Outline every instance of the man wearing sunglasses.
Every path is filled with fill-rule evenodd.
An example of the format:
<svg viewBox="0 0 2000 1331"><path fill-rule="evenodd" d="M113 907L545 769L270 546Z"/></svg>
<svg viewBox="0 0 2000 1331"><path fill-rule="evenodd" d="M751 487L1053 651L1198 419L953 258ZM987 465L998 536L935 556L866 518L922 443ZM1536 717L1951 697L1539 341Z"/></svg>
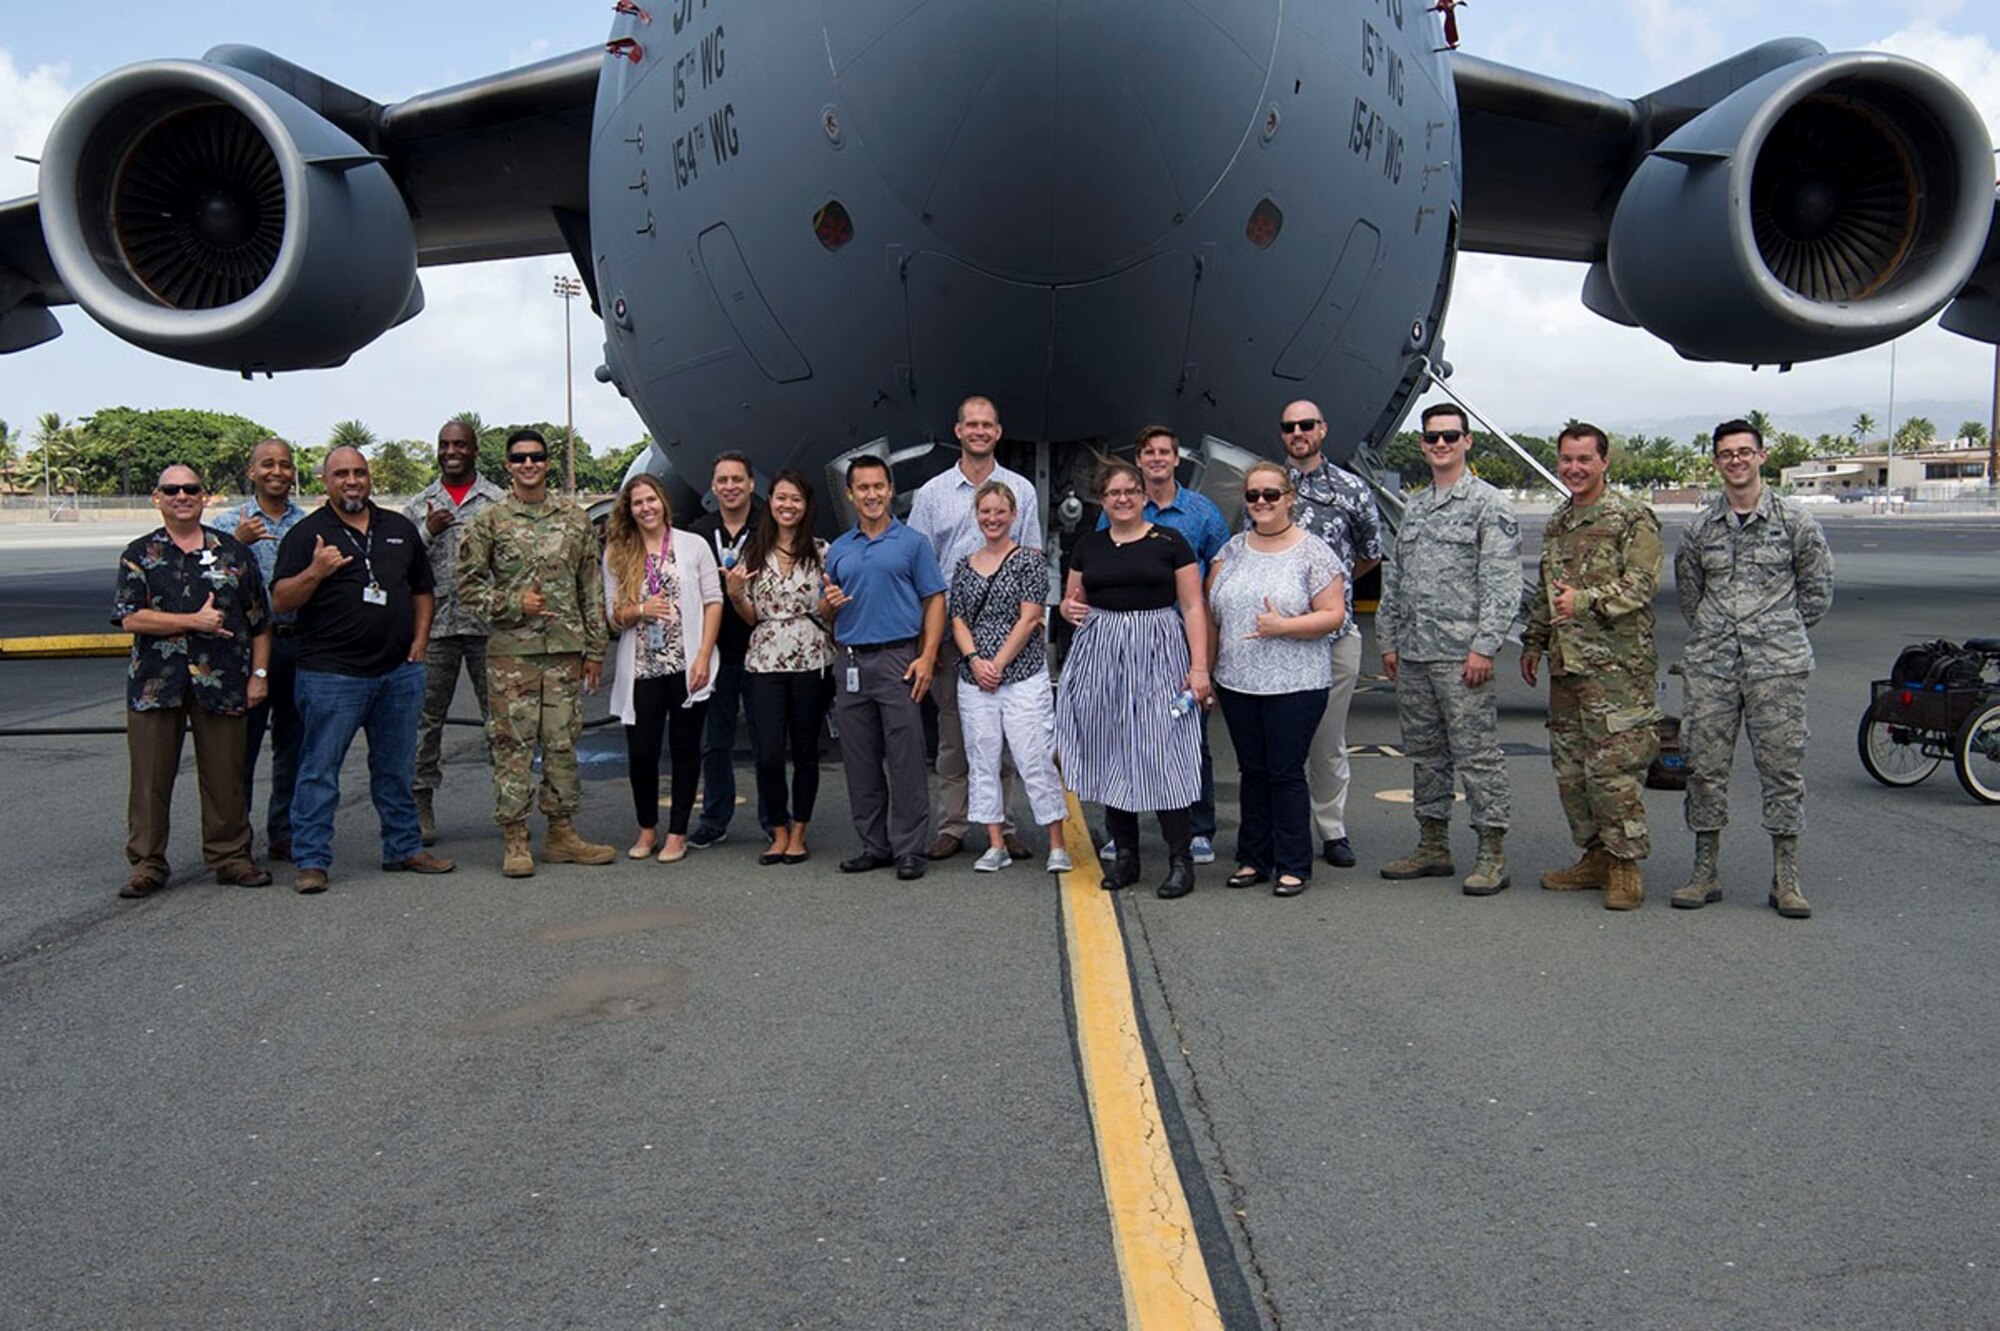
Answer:
<svg viewBox="0 0 2000 1331"><path fill-rule="evenodd" d="M536 871L527 819L537 794L532 760L538 744L543 754L539 804L549 823L542 854L547 863L611 864L615 848L583 839L573 824L582 794L574 745L581 731L582 694L597 690L608 640L598 542L587 515L577 504L548 493L549 447L540 432L525 427L510 434L505 453L511 492L504 502L481 511L470 523L459 549L458 592L464 607L489 625L488 685L490 709L487 728L494 769L495 817L503 832L503 875L529 877Z"/></svg>
<svg viewBox="0 0 2000 1331"><path fill-rule="evenodd" d="M1325 459L1323 448L1328 426L1314 402L1301 400L1288 404L1281 413L1280 434L1294 491L1293 522L1328 545L1349 572L1345 585L1346 617L1340 630L1328 640L1332 658L1332 681L1325 708L1308 753L1307 780L1324 860L1333 867L1353 867L1357 859L1347 834L1345 810L1351 775L1346 736L1347 720L1360 670L1362 639L1352 611L1354 582L1382 563L1380 512L1365 481Z"/></svg>
<svg viewBox="0 0 2000 1331"><path fill-rule="evenodd" d="M185 732L193 730L201 809L203 859L219 883L255 887L269 884L272 877L252 860L244 776L246 712L266 699L270 645L269 616L263 579L253 553L233 537L201 526L205 487L192 468L176 465L163 470L153 495L165 525L128 545L121 558L112 618L115 625L133 635L128 681L128 879L119 896L147 897L167 883L171 799Z"/></svg>
<svg viewBox="0 0 2000 1331"><path fill-rule="evenodd" d="M1461 886L1466 895L1493 895L1510 886L1503 845L1512 810L1509 780L1498 738L1493 663L1519 610L1523 585L1518 524L1508 499L1470 472L1467 461L1472 441L1466 417L1456 405L1434 404L1422 414L1422 448L1433 483L1410 499L1386 563L1376 624L1385 673L1395 684L1403 747L1414 760L1414 806L1421 838L1413 854L1384 864L1380 876L1391 880L1456 874L1448 839L1455 774L1462 779L1478 841L1477 860Z"/></svg>
<svg viewBox="0 0 2000 1331"><path fill-rule="evenodd" d="M1689 910L1720 899L1719 837L1728 820L1727 787L1738 731L1746 732L1762 788L1762 821L1773 842L1774 870L1767 902L1784 918L1808 918L1812 910L1802 890L1796 846L1803 820L1806 685L1815 661L1807 631L1831 608L1834 563L1818 522L1793 499L1779 497L1764 486L1760 470L1767 457L1761 432L1743 419L1718 424L1711 439L1723 491L1702 508L1682 535L1675 554L1676 591L1681 612L1691 627L1683 659L1685 698L1682 738L1689 772L1684 817L1697 842L1692 878L1669 898L1672 906Z"/></svg>

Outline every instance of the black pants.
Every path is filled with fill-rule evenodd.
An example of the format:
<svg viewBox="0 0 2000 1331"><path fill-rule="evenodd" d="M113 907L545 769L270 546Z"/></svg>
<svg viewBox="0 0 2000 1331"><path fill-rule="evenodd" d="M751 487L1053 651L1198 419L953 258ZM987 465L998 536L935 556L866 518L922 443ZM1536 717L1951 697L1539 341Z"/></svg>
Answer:
<svg viewBox="0 0 2000 1331"><path fill-rule="evenodd" d="M671 764L671 805L668 826L669 835L683 835L687 832L699 784L702 739L707 707L706 701L686 707L687 690L685 674L677 672L664 676L638 679L633 685L634 724L626 727L629 775L639 827L647 829L656 828L659 820L659 769L663 730L668 739Z"/></svg>
<svg viewBox="0 0 2000 1331"><path fill-rule="evenodd" d="M1171 857L1188 857L1191 853L1192 824L1189 808L1157 811L1156 816ZM1105 822L1110 837L1121 850L1128 847L1137 850L1139 831L1139 817L1137 812L1123 810L1107 805L1105 809Z"/></svg>
<svg viewBox="0 0 2000 1331"><path fill-rule="evenodd" d="M819 739L821 727L832 700L833 680L826 671L747 673L746 682L753 733L759 799L774 829L812 820L819 784ZM793 767L788 794L785 764L788 756Z"/></svg>

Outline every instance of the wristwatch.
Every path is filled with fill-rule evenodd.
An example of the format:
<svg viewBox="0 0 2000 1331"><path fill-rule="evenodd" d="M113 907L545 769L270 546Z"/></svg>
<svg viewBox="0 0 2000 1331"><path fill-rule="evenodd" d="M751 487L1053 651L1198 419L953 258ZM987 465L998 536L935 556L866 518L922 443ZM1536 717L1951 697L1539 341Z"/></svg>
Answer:
<svg viewBox="0 0 2000 1331"><path fill-rule="evenodd" d="M268 669L264 668L256 668L251 672L253 677L259 679L268 679L269 675Z"/></svg>

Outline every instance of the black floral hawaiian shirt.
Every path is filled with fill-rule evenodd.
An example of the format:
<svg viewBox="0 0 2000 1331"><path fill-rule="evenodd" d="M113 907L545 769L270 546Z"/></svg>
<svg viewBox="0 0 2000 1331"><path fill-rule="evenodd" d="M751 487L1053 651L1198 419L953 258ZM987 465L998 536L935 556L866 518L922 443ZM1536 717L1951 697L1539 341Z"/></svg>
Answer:
<svg viewBox="0 0 2000 1331"><path fill-rule="evenodd" d="M128 706L135 711L178 708L192 687L194 701L205 710L222 715L244 714L251 661L251 638L269 630L270 613L264 584L254 554L234 537L203 528L204 548L192 553L182 552L163 527L128 544L121 558L111 622L120 628L128 615L146 609L181 614L199 611L211 595L224 617L224 634L189 633L163 636L134 634L128 673Z"/></svg>

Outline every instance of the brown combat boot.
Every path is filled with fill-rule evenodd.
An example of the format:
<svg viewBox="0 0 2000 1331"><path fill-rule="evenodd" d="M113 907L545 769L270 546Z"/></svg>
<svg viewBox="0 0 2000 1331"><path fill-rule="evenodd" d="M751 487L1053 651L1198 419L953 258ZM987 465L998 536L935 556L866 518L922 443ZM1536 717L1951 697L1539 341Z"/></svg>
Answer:
<svg viewBox="0 0 2000 1331"><path fill-rule="evenodd" d="M535 875L535 866L527 821L521 821L503 825L504 848L502 871L504 877L523 878Z"/></svg>
<svg viewBox="0 0 2000 1331"><path fill-rule="evenodd" d="M1462 882L1462 890L1465 895L1481 896L1494 895L1512 885L1503 850L1505 830L1498 828L1479 828L1477 856L1473 870Z"/></svg>
<svg viewBox="0 0 2000 1331"><path fill-rule="evenodd" d="M434 845L436 840L436 827L432 791L428 789L419 789L414 791L415 799L419 816L421 846L428 847Z"/></svg>
<svg viewBox="0 0 2000 1331"><path fill-rule="evenodd" d="M1546 871L1541 875L1540 884L1543 889L1554 891L1575 891L1605 888L1611 876L1613 858L1601 844L1594 842L1585 848L1579 860L1568 868Z"/></svg>
<svg viewBox="0 0 2000 1331"><path fill-rule="evenodd" d="M1783 917L1797 919L1811 918L1812 909L1801 889L1796 836L1784 836L1774 835L1772 839L1774 854L1774 874L1768 903Z"/></svg>
<svg viewBox="0 0 2000 1331"><path fill-rule="evenodd" d="M600 865L612 863L616 857L616 850L611 845L589 842L580 836L569 818L552 816L548 819L548 828L543 847L543 859L550 864L569 863L588 865Z"/></svg>
<svg viewBox="0 0 2000 1331"><path fill-rule="evenodd" d="M1669 904L1678 909L1696 909L1721 899L1722 893L1718 866L1720 833L1716 831L1701 831L1696 833L1697 842L1695 859L1689 882L1672 892Z"/></svg>
<svg viewBox="0 0 2000 1331"><path fill-rule="evenodd" d="M1452 876L1455 872L1449 845L1449 823L1446 819L1420 819L1420 839L1417 847L1410 855L1384 863L1379 874L1383 879L1400 880L1431 876Z"/></svg>
<svg viewBox="0 0 2000 1331"><path fill-rule="evenodd" d="M1639 861L1613 857L1609 858L1609 874L1604 893L1604 907L1608 910L1624 911L1638 909L1644 898L1644 884Z"/></svg>

